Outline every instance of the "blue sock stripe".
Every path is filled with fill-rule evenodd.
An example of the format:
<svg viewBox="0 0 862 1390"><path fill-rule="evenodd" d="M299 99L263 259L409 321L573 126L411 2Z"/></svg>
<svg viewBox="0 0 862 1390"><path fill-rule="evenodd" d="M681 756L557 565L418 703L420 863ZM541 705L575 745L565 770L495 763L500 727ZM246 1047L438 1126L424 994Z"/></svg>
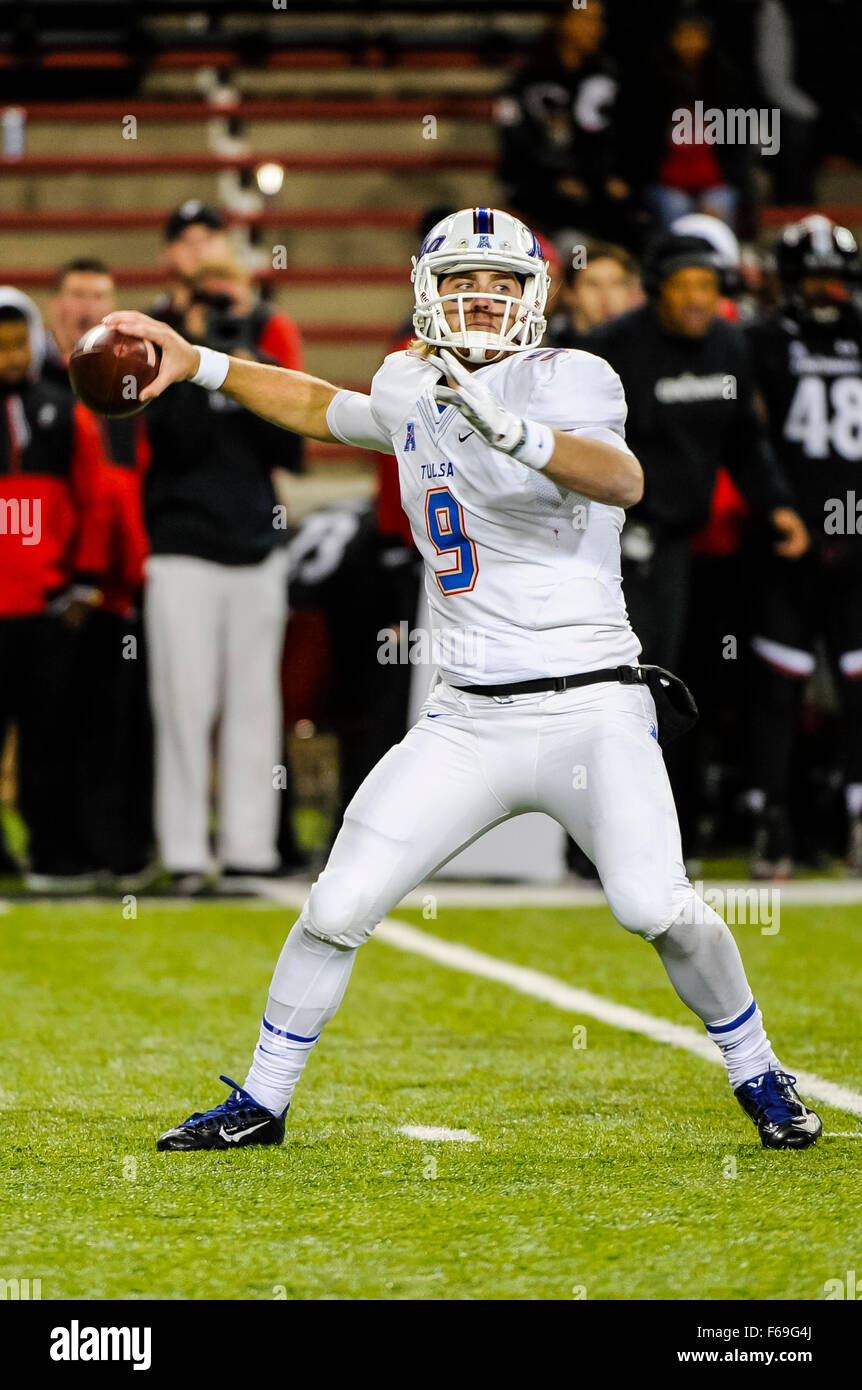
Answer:
<svg viewBox="0 0 862 1390"><path fill-rule="evenodd" d="M320 1033L311 1037L306 1037L301 1035L297 1035L278 1028L271 1024L265 1016L262 1020L264 1028L275 1035L296 1041L309 1043L314 1042L320 1037Z"/></svg>
<svg viewBox="0 0 862 1390"><path fill-rule="evenodd" d="M750 1018L757 1011L757 1001L753 999L750 1005L735 1019L725 1024L715 1025L705 1025L708 1032L712 1034L723 1034L734 1030L740 1026Z"/></svg>

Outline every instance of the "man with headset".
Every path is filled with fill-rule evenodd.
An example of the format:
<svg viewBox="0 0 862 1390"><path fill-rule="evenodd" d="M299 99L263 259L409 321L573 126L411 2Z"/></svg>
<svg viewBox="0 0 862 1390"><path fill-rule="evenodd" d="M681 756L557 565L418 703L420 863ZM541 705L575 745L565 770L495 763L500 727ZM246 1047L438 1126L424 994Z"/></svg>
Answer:
<svg viewBox="0 0 862 1390"><path fill-rule="evenodd" d="M808 544L807 531L793 504L793 497L770 448L755 407L751 361L742 330L719 317L718 308L727 277L713 247L703 238L670 234L649 248L643 269L647 303L593 330L583 345L609 362L622 379L628 406L627 437L644 470L644 499L629 511L622 538L623 576L630 620L644 647L644 659L673 669L677 666L688 614L691 538L706 524L719 465L728 467L755 515L773 529L775 552L790 560L804 553Z"/></svg>

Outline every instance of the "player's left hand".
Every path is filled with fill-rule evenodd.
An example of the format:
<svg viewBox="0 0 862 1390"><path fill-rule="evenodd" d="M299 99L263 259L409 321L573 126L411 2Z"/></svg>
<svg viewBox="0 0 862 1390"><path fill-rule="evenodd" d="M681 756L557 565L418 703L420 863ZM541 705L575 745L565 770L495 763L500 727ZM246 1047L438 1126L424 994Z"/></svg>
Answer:
<svg viewBox="0 0 862 1390"><path fill-rule="evenodd" d="M434 388L434 396L438 402L456 407L473 427L496 449L511 454L523 443L526 436L526 428L523 420L506 409L493 395L450 351L443 349L440 356L448 378L457 382L457 388L442 386Z"/></svg>
<svg viewBox="0 0 862 1390"><path fill-rule="evenodd" d="M775 552L784 558L795 559L801 557L808 549L810 545L809 533L802 518L794 509L787 507L778 507L773 510L770 516L770 520L781 538L774 545Z"/></svg>

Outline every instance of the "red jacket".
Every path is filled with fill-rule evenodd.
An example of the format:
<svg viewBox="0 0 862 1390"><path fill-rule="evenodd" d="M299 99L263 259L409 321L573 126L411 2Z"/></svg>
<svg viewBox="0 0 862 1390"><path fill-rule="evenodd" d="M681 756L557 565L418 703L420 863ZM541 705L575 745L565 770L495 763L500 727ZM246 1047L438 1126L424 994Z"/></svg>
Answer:
<svg viewBox="0 0 862 1390"><path fill-rule="evenodd" d="M273 359L280 366L293 370L304 371L302 344L299 329L292 319L284 314L273 312L267 318L257 344L259 351Z"/></svg>
<svg viewBox="0 0 862 1390"><path fill-rule="evenodd" d="M144 566L149 548L143 513L143 480L151 457L144 412L131 417L110 419L83 411L97 432L101 456L100 487L108 527L102 576L103 608L120 616L128 616L138 608L144 578ZM41 378L63 392L71 403L75 401L65 361L54 341L50 340Z"/></svg>
<svg viewBox="0 0 862 1390"><path fill-rule="evenodd" d="M93 417L67 394L44 381L22 385L21 390L0 396L0 617L22 617L43 613L53 596L74 581L101 584L109 568L111 507L99 430Z"/></svg>
<svg viewBox="0 0 862 1390"><path fill-rule="evenodd" d="M377 465L377 519L380 533L385 536L398 536L407 547L416 548L408 518L401 504L400 485L397 460L392 453L374 453ZM396 339L390 347L389 353L406 349L416 336L411 332Z"/></svg>

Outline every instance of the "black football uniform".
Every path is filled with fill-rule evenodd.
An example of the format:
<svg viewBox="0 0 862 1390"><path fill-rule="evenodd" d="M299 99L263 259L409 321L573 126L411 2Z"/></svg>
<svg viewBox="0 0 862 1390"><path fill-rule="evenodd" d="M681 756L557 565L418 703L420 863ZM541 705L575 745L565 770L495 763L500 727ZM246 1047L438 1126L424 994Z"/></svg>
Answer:
<svg viewBox="0 0 862 1390"><path fill-rule="evenodd" d="M790 674L805 675L813 668L813 647L818 635L824 635L844 675L862 677L862 505L857 516L857 498L862 504L862 317L849 313L833 326L781 317L749 328L758 387L765 404L773 447L793 487L799 509L811 534L811 551L800 561L769 560L757 615L760 655Z"/></svg>
<svg viewBox="0 0 862 1390"><path fill-rule="evenodd" d="M755 769L769 800L784 805L788 796L793 734L803 682L814 670L816 639L823 638L838 674L845 720L845 774L848 785L862 784L862 318L848 309L833 325L787 315L753 325L749 331L758 389L765 404L773 447L790 481L811 537L811 550L798 561L766 556L755 600L753 647L772 677L762 708L766 728L755 730Z"/></svg>

